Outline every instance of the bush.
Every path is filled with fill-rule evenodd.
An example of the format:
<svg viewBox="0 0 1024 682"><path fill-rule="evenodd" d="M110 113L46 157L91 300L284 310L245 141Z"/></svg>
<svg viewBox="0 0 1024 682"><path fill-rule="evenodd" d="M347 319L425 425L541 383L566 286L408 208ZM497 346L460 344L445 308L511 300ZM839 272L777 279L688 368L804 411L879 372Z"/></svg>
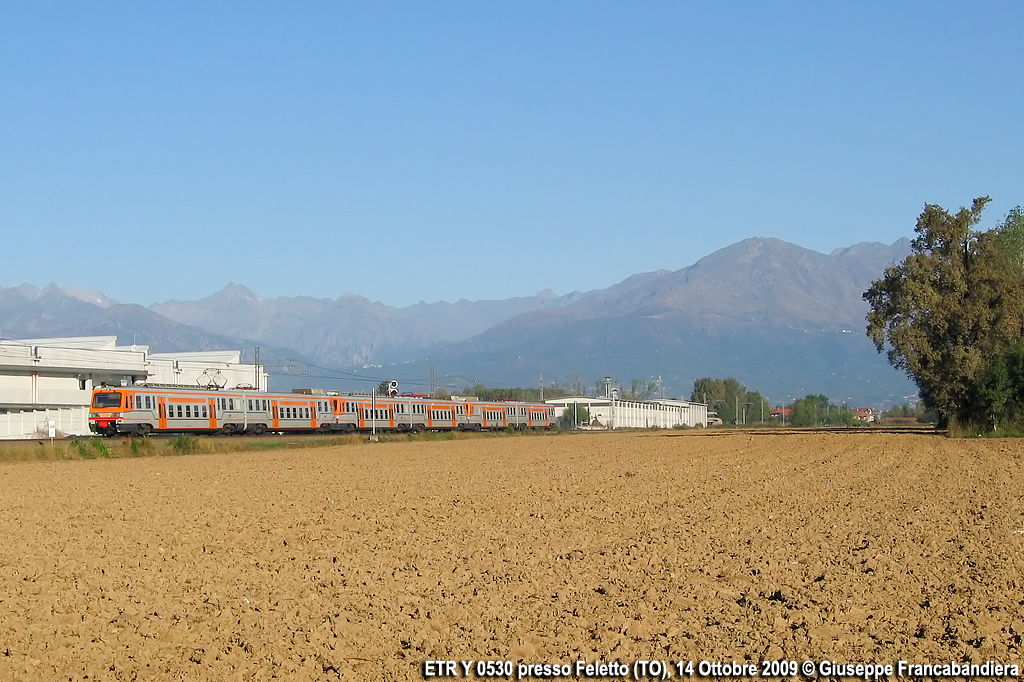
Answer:
<svg viewBox="0 0 1024 682"><path fill-rule="evenodd" d="M93 455L88 448L87 444L81 440L77 439L72 439L70 444L77 450L79 454L82 458L91 459Z"/></svg>
<svg viewBox="0 0 1024 682"><path fill-rule="evenodd" d="M105 458L109 458L113 456L111 449L104 440L97 438L93 438L89 440L89 444L96 453L98 455Z"/></svg>
<svg viewBox="0 0 1024 682"><path fill-rule="evenodd" d="M178 454L182 455L191 454L197 451L199 443L197 437L187 434L182 434L169 440L169 446Z"/></svg>
<svg viewBox="0 0 1024 682"><path fill-rule="evenodd" d="M149 449L149 441L148 437L136 437L129 440L130 449L132 456L143 456Z"/></svg>

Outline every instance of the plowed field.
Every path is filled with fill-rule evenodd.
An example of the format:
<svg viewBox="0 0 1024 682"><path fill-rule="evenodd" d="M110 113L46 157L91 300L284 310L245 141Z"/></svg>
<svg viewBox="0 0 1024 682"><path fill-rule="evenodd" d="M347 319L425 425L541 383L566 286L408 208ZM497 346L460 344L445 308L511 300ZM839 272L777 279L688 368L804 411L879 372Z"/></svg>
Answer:
<svg viewBox="0 0 1024 682"><path fill-rule="evenodd" d="M1024 665L1024 440L958 440L914 434L714 434L662 432L365 444L310 450L0 465L0 680L217 680L422 679L426 659L558 663L651 659L673 662L829 659L840 663L986 661Z"/></svg>

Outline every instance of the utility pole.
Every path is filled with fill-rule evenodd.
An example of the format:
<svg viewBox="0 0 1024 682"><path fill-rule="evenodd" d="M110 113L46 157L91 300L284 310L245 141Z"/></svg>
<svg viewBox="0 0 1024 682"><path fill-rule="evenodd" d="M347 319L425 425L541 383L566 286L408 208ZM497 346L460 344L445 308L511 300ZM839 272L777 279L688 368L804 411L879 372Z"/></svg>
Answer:
<svg viewBox="0 0 1024 682"><path fill-rule="evenodd" d="M254 386L257 391L261 390L260 389L260 347L256 346L254 351L255 357L255 379Z"/></svg>
<svg viewBox="0 0 1024 682"><path fill-rule="evenodd" d="M544 400L544 385L543 376L544 375L540 374L539 382L540 394L540 401L543 402Z"/></svg>
<svg viewBox="0 0 1024 682"><path fill-rule="evenodd" d="M431 364L430 369L430 391L432 397L435 392L435 369L433 364Z"/></svg>

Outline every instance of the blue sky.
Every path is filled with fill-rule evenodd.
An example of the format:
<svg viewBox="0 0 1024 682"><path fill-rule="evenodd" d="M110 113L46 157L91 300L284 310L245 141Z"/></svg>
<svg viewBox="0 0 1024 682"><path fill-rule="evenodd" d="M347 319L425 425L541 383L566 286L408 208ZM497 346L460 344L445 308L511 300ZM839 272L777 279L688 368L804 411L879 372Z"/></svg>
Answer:
<svg viewBox="0 0 1024 682"><path fill-rule="evenodd" d="M822 252L861 241L891 242L909 235L925 202L953 209L989 194L988 227L1024 200L1024 49L1019 39L1024 3L867 2L414 2L1 3L0 24L0 286L59 284L97 289L120 301L140 303L205 297L234 280L264 296L305 295L335 298L348 290L398 307L424 300L488 299L606 287L636 272L681 268L718 249L751 236L773 236Z"/></svg>

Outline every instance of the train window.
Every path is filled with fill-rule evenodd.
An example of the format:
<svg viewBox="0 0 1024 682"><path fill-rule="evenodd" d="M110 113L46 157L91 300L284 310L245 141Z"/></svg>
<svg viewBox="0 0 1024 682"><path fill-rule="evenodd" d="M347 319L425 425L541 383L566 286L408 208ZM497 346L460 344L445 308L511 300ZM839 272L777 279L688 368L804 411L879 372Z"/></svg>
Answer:
<svg viewBox="0 0 1024 682"><path fill-rule="evenodd" d="M100 409L116 409L120 407L121 403L121 394L117 392L99 392L94 394L93 399L92 407Z"/></svg>
<svg viewBox="0 0 1024 682"><path fill-rule="evenodd" d="M253 410L253 403L252 399L248 399L248 410L251 411Z"/></svg>
<svg viewBox="0 0 1024 682"><path fill-rule="evenodd" d="M207 418L208 416L207 405L203 404L201 407L202 414L202 418Z"/></svg>
<svg viewBox="0 0 1024 682"><path fill-rule="evenodd" d="M191 405L186 405L185 408L185 417L187 418L191 418L192 414L191 407Z"/></svg>
<svg viewBox="0 0 1024 682"><path fill-rule="evenodd" d="M183 415L182 405L178 404L180 405L177 405L177 417L181 418Z"/></svg>

